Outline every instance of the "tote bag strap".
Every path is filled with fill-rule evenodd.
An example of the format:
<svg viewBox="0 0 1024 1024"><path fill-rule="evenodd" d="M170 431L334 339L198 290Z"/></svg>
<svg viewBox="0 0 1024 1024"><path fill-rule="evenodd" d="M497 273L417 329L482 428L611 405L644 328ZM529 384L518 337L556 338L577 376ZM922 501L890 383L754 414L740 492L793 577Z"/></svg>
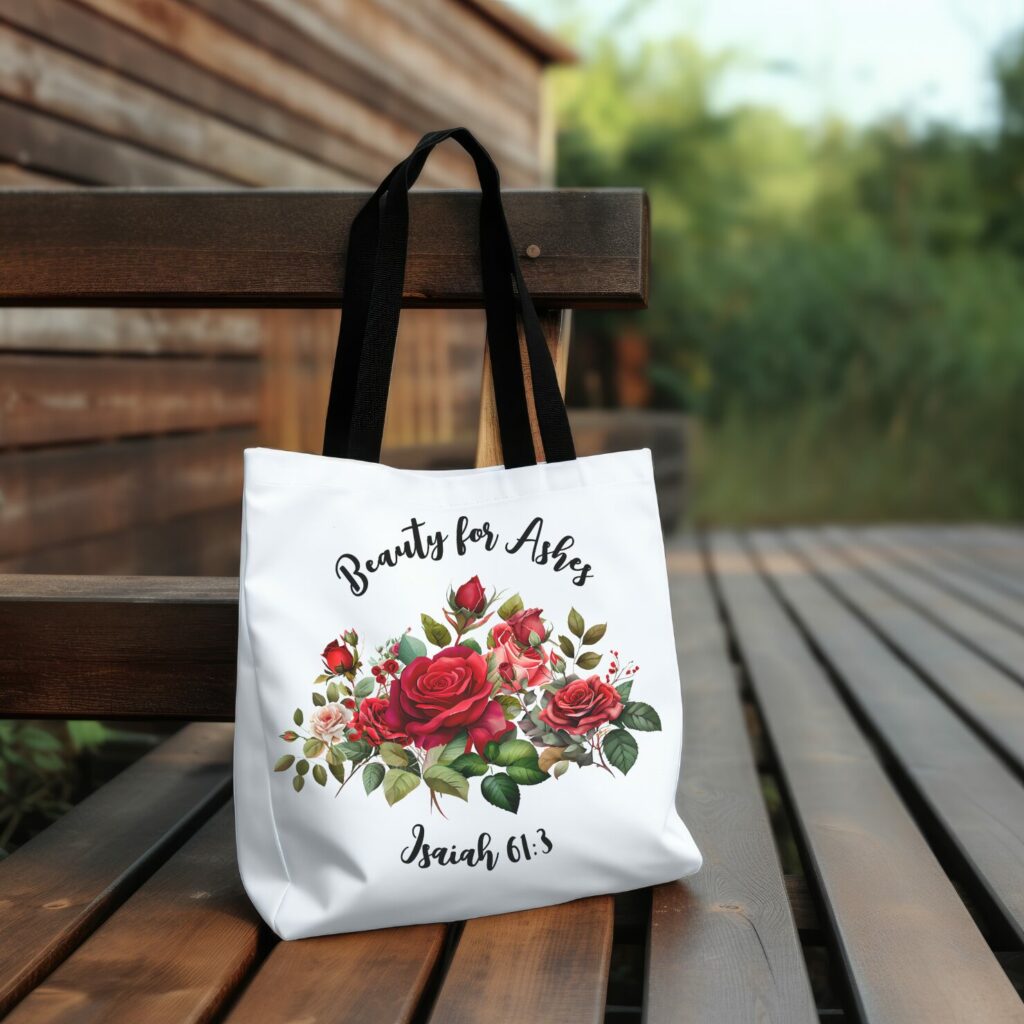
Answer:
<svg viewBox="0 0 1024 1024"><path fill-rule="evenodd" d="M535 407L546 459L553 462L576 458L567 415L543 332L522 276L501 203L499 173L486 151L466 129L460 128L426 134L408 158L393 169L354 220L350 235L345 283L345 306L332 380L323 454L378 462L404 281L408 228L408 193L434 147L449 137L458 141L474 160L481 186L480 229L481 269L497 414L506 468L535 464L517 330L517 317L521 316L530 366Z"/></svg>

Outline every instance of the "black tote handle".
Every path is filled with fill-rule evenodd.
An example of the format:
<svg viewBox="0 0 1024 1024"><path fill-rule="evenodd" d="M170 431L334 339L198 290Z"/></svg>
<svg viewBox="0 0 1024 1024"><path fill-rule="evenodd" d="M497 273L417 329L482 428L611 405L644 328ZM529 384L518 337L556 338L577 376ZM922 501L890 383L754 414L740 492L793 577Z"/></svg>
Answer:
<svg viewBox="0 0 1024 1024"><path fill-rule="evenodd" d="M481 187L480 230L481 265L489 347L504 462L507 468L535 464L517 330L517 315L522 316L537 416L546 459L551 462L576 458L570 428L548 347L520 269L501 203L499 174L485 148L464 128L427 133L407 159L392 170L354 220L350 235L345 283L345 308L339 336L325 430L324 455L379 461L404 278L408 228L408 194L435 145L451 137L473 157Z"/></svg>

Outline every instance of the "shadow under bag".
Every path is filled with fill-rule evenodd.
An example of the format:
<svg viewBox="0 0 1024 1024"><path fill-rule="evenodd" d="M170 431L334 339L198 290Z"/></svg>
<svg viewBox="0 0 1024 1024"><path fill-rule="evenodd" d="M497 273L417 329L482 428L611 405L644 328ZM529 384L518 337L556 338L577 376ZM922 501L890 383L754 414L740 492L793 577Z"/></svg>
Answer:
<svg viewBox="0 0 1024 1024"><path fill-rule="evenodd" d="M328 410L323 457L254 448L245 452L234 786L238 859L245 890L273 931L287 939L415 923L456 921L661 883L697 871L701 856L674 807L682 744L682 709L662 538L649 450L577 458L550 355L509 235L495 165L468 130L429 133L382 183L353 223L346 266L345 305ZM409 217L408 194L433 147L449 137L472 155L480 181L481 273L504 467L445 472L395 470L378 464L403 285ZM533 396L546 462L535 460L519 342L519 322L525 336Z"/></svg>

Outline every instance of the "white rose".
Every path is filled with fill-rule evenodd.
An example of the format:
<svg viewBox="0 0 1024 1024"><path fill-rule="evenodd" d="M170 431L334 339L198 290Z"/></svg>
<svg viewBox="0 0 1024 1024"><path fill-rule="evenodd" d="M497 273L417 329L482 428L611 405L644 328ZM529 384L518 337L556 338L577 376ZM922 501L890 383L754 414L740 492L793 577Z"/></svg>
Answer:
<svg viewBox="0 0 1024 1024"><path fill-rule="evenodd" d="M329 703L316 709L310 719L310 727L313 733L324 742L330 744L345 737L346 729L353 716L352 710L339 703Z"/></svg>

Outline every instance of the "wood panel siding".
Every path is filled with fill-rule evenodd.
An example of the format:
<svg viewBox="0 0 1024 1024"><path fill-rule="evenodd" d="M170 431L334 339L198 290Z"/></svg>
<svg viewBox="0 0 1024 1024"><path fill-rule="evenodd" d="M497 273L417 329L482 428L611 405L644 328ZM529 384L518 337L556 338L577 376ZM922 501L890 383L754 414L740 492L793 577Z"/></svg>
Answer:
<svg viewBox="0 0 1024 1024"><path fill-rule="evenodd" d="M545 186L553 139L540 88L545 65L572 57L566 48L490 0L434 0L414 5L385 0L40 0L31 4L0 4L0 189L63 190L94 186L217 188L261 187L355 189L375 184L431 128L464 123L492 150L507 187ZM234 572L237 554L241 447L250 443L317 452L338 325L338 309L282 310L56 309L0 308L0 565L12 571ZM413 310L403 316L385 446L471 444L475 435L483 351L483 319L478 310ZM448 145L427 164L421 183L434 188L471 187L475 182L470 160ZM141 279L158 276L159 254L132 256Z"/></svg>

